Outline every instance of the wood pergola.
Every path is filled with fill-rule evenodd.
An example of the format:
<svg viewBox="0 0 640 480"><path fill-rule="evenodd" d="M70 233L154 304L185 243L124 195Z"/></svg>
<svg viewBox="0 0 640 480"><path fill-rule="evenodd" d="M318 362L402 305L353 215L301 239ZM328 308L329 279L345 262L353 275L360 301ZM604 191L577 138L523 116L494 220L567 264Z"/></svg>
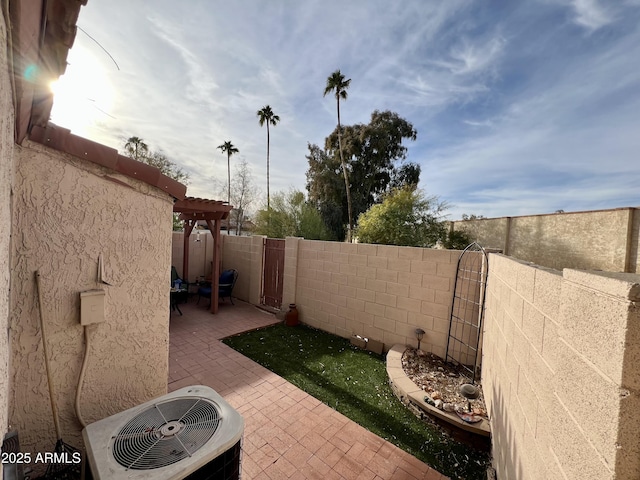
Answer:
<svg viewBox="0 0 640 480"><path fill-rule="evenodd" d="M177 200L173 207L173 211L180 214L179 219L183 221L184 227L183 277L188 281L189 245L189 237L198 220L205 220L213 237L212 274L211 303L211 312L215 314L218 310L218 296L220 271L221 249L220 229L222 220L227 219L232 208L232 206L225 202L213 200L191 197L186 197L182 200Z"/></svg>

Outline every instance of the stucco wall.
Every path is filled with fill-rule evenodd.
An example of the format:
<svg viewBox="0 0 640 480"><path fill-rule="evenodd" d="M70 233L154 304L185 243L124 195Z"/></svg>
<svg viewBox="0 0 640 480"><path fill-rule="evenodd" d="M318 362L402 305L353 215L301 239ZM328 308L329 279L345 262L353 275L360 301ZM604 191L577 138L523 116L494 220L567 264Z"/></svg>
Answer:
<svg viewBox="0 0 640 480"><path fill-rule="evenodd" d="M501 218L464 221L453 222L454 226L454 230L463 230L469 234L472 240L477 241L486 249L499 250L501 251L505 249L505 243L508 238L509 220L506 216Z"/></svg>
<svg viewBox="0 0 640 480"><path fill-rule="evenodd" d="M499 255L491 255L485 321L483 371L483 390L491 418L494 463L500 478L527 480L558 478L589 480L638 478L640 467L640 441L636 435L640 424L640 376L636 367L640 354L640 326L637 303L640 298L640 276L571 270L561 272L539 268Z"/></svg>
<svg viewBox="0 0 640 480"><path fill-rule="evenodd" d="M523 260L556 269L570 268L602 270L616 272L637 272L639 263L638 244L638 230L640 223L638 209L630 208L621 209L488 219L454 222L454 230L464 230L471 234L472 238L487 248L498 248L505 254Z"/></svg>
<svg viewBox="0 0 640 480"><path fill-rule="evenodd" d="M627 271L633 273L640 273L640 209L634 209L632 216L631 228L631 232L629 232L628 265Z"/></svg>
<svg viewBox="0 0 640 480"><path fill-rule="evenodd" d="M83 353L83 330L79 323L80 292L97 288L105 289L105 322L89 327L91 345L81 404L83 418L91 422L166 393L168 368L169 281L171 254L172 199L157 189L104 168L46 148L37 144L27 143L26 147L16 147L11 271L11 386L10 423L19 430L24 451L51 451L55 442L39 325L34 272L40 270L42 278L44 319L48 327L48 344L64 440L81 447L80 428L73 406ZM97 283L97 266L100 253L104 257L105 286Z"/></svg>
<svg viewBox="0 0 640 480"><path fill-rule="evenodd" d="M0 206L0 440L7 431L9 387L8 364L9 359L8 332L9 294L10 268L9 270L11 222L10 194L12 186L13 156L14 144L14 121L12 96L7 57L7 31L3 14L4 9L0 9L0 62Z"/></svg>

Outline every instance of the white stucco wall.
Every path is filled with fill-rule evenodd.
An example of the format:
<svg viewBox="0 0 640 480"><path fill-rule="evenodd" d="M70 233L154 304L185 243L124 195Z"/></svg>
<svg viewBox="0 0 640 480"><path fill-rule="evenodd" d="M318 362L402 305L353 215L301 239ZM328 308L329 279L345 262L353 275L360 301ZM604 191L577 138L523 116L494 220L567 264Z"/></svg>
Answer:
<svg viewBox="0 0 640 480"><path fill-rule="evenodd" d="M9 306L9 271L11 220L10 197L12 180L14 119L11 86L8 71L7 50L7 31L3 14L0 9L0 65L0 206L0 440L4 435L7 429L8 395L9 386L8 377L8 362L9 354L7 329Z"/></svg>
<svg viewBox="0 0 640 480"><path fill-rule="evenodd" d="M155 188L91 163L27 142L23 148L16 145L11 270L11 394L9 420L19 430L22 450L33 452L51 451L56 441L46 380L34 271L41 271L44 319L47 325L48 344L64 441L81 447L81 427L75 416L73 405L84 350L83 329L80 325L80 292L101 287L105 290L105 322L90 327L91 346L81 405L83 416L91 422L166 393L168 368L169 283L171 251L172 198ZM96 283L99 254L104 258L105 279L111 286Z"/></svg>

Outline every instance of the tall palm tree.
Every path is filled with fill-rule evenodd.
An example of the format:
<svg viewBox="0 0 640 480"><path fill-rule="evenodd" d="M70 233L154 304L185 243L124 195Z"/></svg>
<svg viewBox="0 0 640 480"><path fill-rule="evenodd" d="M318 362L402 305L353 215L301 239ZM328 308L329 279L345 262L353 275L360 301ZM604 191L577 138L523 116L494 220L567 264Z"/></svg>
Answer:
<svg viewBox="0 0 640 480"><path fill-rule="evenodd" d="M140 138L136 136L128 138L124 146L125 149L129 157L139 161L143 158L148 154L148 145Z"/></svg>
<svg viewBox="0 0 640 480"><path fill-rule="evenodd" d="M266 122L267 132L267 199L267 211L270 211L269 177L269 159L270 141L269 124L275 126L280 120L279 116L274 114L270 106L266 105L261 109L257 111L257 114L259 121L260 126L263 126Z"/></svg>
<svg viewBox="0 0 640 480"><path fill-rule="evenodd" d="M231 204L230 203L230 156L234 154L240 152L229 140L220 145L217 148L221 150L222 152L227 154L228 164L228 199L227 203Z"/></svg>
<svg viewBox="0 0 640 480"><path fill-rule="evenodd" d="M346 79L338 69L328 77L323 97L334 91L337 104L338 134L339 150L341 163L345 184L347 198L348 220L347 241L352 242L352 208L349 181L346 166L344 161L341 140L340 104L340 98L346 100L348 95L346 91L349 87L351 79Z"/></svg>

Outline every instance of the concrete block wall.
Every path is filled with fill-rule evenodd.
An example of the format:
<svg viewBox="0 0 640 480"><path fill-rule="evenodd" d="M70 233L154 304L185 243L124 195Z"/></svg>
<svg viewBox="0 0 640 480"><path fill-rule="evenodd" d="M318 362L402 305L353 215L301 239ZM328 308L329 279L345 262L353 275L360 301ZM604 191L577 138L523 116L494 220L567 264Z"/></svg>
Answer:
<svg viewBox="0 0 640 480"><path fill-rule="evenodd" d="M457 260L460 252L406 247L297 240L298 245L296 290L295 297L301 320L310 325L346 337L357 335L384 342L386 349L397 343L417 346L414 330L421 327L427 332L421 344L422 348L441 356L445 355Z"/></svg>
<svg viewBox="0 0 640 480"><path fill-rule="evenodd" d="M464 230L486 248L501 250L505 255L559 270L566 268L599 270L617 272L638 273L640 264L639 242L640 218L640 208L620 208L618 209L485 219L452 222L454 230Z"/></svg>
<svg viewBox="0 0 640 480"><path fill-rule="evenodd" d="M234 291L234 296L239 299L256 305L260 305L260 299L262 283L263 253L263 242L266 237L262 236L222 236L222 269L234 269L238 271L238 277Z"/></svg>
<svg viewBox="0 0 640 480"><path fill-rule="evenodd" d="M239 273L233 293L234 297L248 302L250 297L251 274L253 270L251 267L251 255L252 237L232 236L222 235L222 269L236 269Z"/></svg>
<svg viewBox="0 0 640 480"><path fill-rule="evenodd" d="M638 431L640 420L637 362L640 358L640 327L637 303L640 292L640 276L571 270L557 271L540 268L499 255L490 255L483 351L483 390L491 418L494 462L499 478L524 480L546 478L591 479L637 478L640 467Z"/></svg>
<svg viewBox="0 0 640 480"><path fill-rule="evenodd" d="M293 237L287 237L285 240L285 255L284 268L283 291L282 309L287 310L289 304L296 303L298 261L299 249L301 238Z"/></svg>
<svg viewBox="0 0 640 480"><path fill-rule="evenodd" d="M190 247L189 253L188 282L196 282L201 277L209 278L212 272L213 244L213 235L207 230L200 230L199 241L196 229L190 235L189 243ZM183 266L184 250L184 232L174 231L172 241L172 266L175 266L181 278L184 278Z"/></svg>

